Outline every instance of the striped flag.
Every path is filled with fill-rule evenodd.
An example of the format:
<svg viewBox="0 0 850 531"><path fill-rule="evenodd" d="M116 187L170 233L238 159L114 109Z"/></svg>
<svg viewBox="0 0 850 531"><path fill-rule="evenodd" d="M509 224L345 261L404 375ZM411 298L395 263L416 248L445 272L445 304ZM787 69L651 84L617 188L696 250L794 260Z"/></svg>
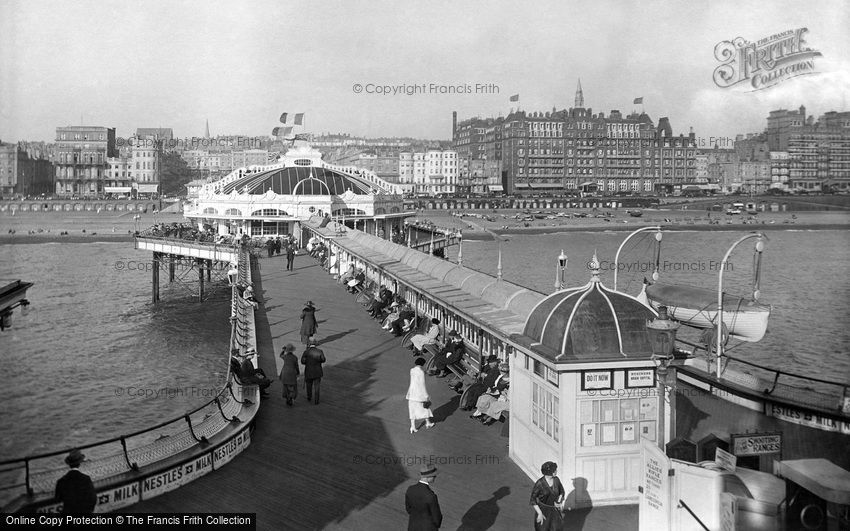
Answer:
<svg viewBox="0 0 850 531"><path fill-rule="evenodd" d="M290 134L292 132L293 128L294 127L288 126L290 127L285 127L281 128L281 136L286 136Z"/></svg>
<svg viewBox="0 0 850 531"><path fill-rule="evenodd" d="M634 99L633 104L642 104L643 102L643 97L639 97Z"/></svg>
<svg viewBox="0 0 850 531"><path fill-rule="evenodd" d="M296 113L294 119L294 125L303 125L303 123L304 113Z"/></svg>
<svg viewBox="0 0 850 531"><path fill-rule="evenodd" d="M289 113L282 113L280 117L280 122L285 124L287 120L288 114Z"/></svg>
<svg viewBox="0 0 850 531"><path fill-rule="evenodd" d="M519 100L519 94L511 95L509 101L512 102L518 102Z"/></svg>
<svg viewBox="0 0 850 531"><path fill-rule="evenodd" d="M295 134L293 140L302 140L309 141L310 139L310 135L306 133L301 133L303 134Z"/></svg>
<svg viewBox="0 0 850 531"><path fill-rule="evenodd" d="M280 136L279 133L281 128L279 127L274 127L272 132L272 136Z"/></svg>

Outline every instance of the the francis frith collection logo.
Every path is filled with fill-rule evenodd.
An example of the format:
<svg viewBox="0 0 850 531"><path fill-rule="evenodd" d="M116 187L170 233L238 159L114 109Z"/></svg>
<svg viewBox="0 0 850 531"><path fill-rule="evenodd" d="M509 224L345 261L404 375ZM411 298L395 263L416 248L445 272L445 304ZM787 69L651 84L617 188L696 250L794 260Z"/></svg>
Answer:
<svg viewBox="0 0 850 531"><path fill-rule="evenodd" d="M807 46L805 39L808 28L800 28L782 32L753 42L740 37L727 41L722 41L715 46L714 53L716 59L722 63L714 71L713 78L716 85L722 88L727 88L745 84L753 90L760 90L771 87L796 76L816 73L815 68L815 58L823 56L820 52Z"/></svg>

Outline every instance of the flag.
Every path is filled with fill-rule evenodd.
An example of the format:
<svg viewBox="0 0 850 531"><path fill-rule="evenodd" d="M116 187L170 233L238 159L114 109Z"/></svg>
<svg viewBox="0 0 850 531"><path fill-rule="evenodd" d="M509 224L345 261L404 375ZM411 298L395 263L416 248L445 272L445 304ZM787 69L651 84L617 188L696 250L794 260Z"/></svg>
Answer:
<svg viewBox="0 0 850 531"><path fill-rule="evenodd" d="M518 102L519 100L519 94L511 95L509 101L512 102Z"/></svg>
<svg viewBox="0 0 850 531"><path fill-rule="evenodd" d="M289 135L292 132L293 128L293 127L289 126L291 127L286 127L280 128L281 130L281 136L285 136Z"/></svg>
<svg viewBox="0 0 850 531"><path fill-rule="evenodd" d="M303 125L303 123L304 113L296 113L294 119L294 124L297 125Z"/></svg>
<svg viewBox="0 0 850 531"><path fill-rule="evenodd" d="M310 139L310 135L306 133L301 133L303 134L295 134L293 140L302 140L309 141Z"/></svg>
<svg viewBox="0 0 850 531"><path fill-rule="evenodd" d="M633 104L642 104L643 102L643 97L639 97L634 99Z"/></svg>
<svg viewBox="0 0 850 531"><path fill-rule="evenodd" d="M288 113L282 113L280 117L280 122L285 124L287 120Z"/></svg>
<svg viewBox="0 0 850 531"><path fill-rule="evenodd" d="M272 132L272 136L280 136L279 133L281 128L279 127L275 127Z"/></svg>

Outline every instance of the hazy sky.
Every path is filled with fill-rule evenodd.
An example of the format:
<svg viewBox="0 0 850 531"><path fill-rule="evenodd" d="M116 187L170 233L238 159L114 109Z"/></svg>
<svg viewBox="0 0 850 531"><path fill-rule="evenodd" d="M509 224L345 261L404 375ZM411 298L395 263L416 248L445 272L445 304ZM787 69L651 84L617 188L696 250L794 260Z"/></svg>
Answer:
<svg viewBox="0 0 850 531"><path fill-rule="evenodd" d="M460 118L506 114L510 109L509 96L518 92L522 109L548 111L572 106L577 79L581 79L586 105L595 111L633 110L633 98L644 97L644 110L655 120L668 115L677 134L693 126L698 138L764 130L768 110L804 106L812 113L850 109L850 2L676 2L670 1L434 2L367 1L281 2L49 2L0 0L0 140L54 140L56 126L85 124L116 127L118 136L128 136L138 127L172 127L178 137L201 136L208 118L212 134L269 135L282 111L307 113L307 132L343 132L371 136L407 136L450 139L452 110L457 110ZM752 41L799 27L808 27L807 44L824 55L814 62L819 74L799 77L766 90L751 92L718 88L712 80L715 44L741 36ZM498 94L367 94L370 85L427 84L448 85L496 84ZM353 92L356 82L364 87L364 93Z"/></svg>

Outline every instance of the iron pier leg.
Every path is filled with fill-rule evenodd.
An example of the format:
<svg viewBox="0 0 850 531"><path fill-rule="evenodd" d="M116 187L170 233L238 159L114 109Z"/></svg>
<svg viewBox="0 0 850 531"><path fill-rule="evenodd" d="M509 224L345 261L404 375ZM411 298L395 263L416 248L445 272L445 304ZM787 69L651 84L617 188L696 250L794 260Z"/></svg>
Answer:
<svg viewBox="0 0 850 531"><path fill-rule="evenodd" d="M210 260L207 260L207 266L206 270L207 276L207 281L211 281L211 271L213 266L213 262L210 258Z"/></svg>
<svg viewBox="0 0 850 531"><path fill-rule="evenodd" d="M156 303L160 300L159 291L159 275L160 257L160 253L156 252L153 252L152 275L152 302Z"/></svg>
<svg viewBox="0 0 850 531"><path fill-rule="evenodd" d="M171 254L169 254L169 282L173 282L175 278L175 255Z"/></svg>
<svg viewBox="0 0 850 531"><path fill-rule="evenodd" d="M201 302L203 301L204 291L204 259L198 258L197 257L196 262L198 268L199 282L198 300Z"/></svg>

